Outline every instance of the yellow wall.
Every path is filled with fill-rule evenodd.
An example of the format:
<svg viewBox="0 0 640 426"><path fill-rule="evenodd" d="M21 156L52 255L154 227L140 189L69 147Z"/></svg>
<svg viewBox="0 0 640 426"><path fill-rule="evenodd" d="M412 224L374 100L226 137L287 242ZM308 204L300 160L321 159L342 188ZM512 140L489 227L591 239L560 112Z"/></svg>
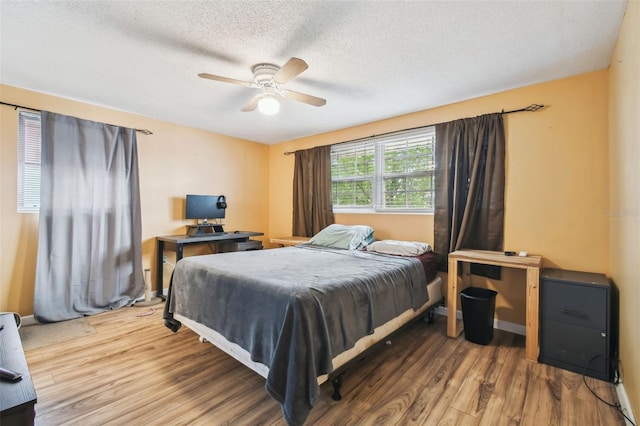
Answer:
<svg viewBox="0 0 640 426"><path fill-rule="evenodd" d="M268 217L263 208L268 204L269 149L266 145L194 129L127 113L28 91L4 85L0 87L0 100L13 103L101 122L151 130L155 134L148 136L138 133L138 148L142 212L143 266L155 272L155 235L185 234L185 224L194 222L184 220L184 198L187 193L206 194L225 194L229 203L225 223L227 230L253 230L267 233ZM17 146L17 112L12 108L0 105L0 162L1 166L0 245L0 311L14 311L24 315L32 315L38 224L38 214L17 214L16 174Z"/></svg>
<svg viewBox="0 0 640 426"><path fill-rule="evenodd" d="M152 130L155 135L138 137L141 180L144 266L154 268L155 236L184 232L183 203L185 193L226 193L229 201L227 228L265 231L265 237L291 235L293 157L282 152L334 143L392 131L542 103L548 107L535 113L519 113L505 116L507 140L507 176L505 230L505 250L524 250L544 256L544 266L604 273L613 278L621 293L621 355L625 387L637 414L640 409L640 380L637 331L640 274L637 267L640 231L640 203L638 163L640 156L639 45L640 3L631 1L610 69L544 83L351 128L268 146L7 86L0 86L0 100L94 120ZM37 214L16 214L16 168L17 112L3 105L0 109L0 203L0 311L16 311L24 315L32 314L33 287L37 241ZM433 216L427 215L387 214L382 215L337 214L337 223L372 225L378 237L433 242ZM524 324L524 273L505 269L501 282L475 278L475 285L484 285L499 290L496 313L498 319Z"/></svg>
<svg viewBox="0 0 640 426"><path fill-rule="evenodd" d="M539 254L544 257L544 266L609 274L608 221L603 213L608 206L607 84L608 72L604 70L514 90L356 127L272 145L270 151L271 178L270 235L291 235L292 180L294 157L283 152L359 138L390 131L431 124L498 111L516 109L535 103L547 105L544 109L534 113L527 112L505 115L507 142L507 172L505 202L505 249ZM433 215L396 215L337 214L335 222L347 224L368 224L375 229L376 238L410 239L433 243ZM522 271L504 270L502 281L487 282L476 277L474 284L498 289L496 312L497 319L525 324L525 277Z"/></svg>
<svg viewBox="0 0 640 426"><path fill-rule="evenodd" d="M610 192L608 221L610 230L610 248L611 276L620 293L620 356L623 382L637 420L640 415L640 355L640 333L637 328L640 322L640 175L640 3L632 0L628 5L623 25L611 63L609 84L610 88L609 133Z"/></svg>

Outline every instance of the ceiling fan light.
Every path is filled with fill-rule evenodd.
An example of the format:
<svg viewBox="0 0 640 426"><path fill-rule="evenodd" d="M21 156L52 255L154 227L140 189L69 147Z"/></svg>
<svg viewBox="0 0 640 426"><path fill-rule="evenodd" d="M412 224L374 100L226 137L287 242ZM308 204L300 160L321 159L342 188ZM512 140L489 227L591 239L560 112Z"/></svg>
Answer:
<svg viewBox="0 0 640 426"><path fill-rule="evenodd" d="M261 98L258 103L258 108L261 113L267 115L274 115L278 113L280 108L280 105L277 99L272 96L268 95Z"/></svg>

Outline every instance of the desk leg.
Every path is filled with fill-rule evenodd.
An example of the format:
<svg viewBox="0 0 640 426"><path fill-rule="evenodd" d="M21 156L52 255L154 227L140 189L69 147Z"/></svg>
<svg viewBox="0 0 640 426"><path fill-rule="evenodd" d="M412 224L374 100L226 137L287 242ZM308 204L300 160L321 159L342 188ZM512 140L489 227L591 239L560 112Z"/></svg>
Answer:
<svg viewBox="0 0 640 426"><path fill-rule="evenodd" d="M157 240L157 245L156 271L155 275L156 285L156 296L164 300L165 300L165 296L163 294L163 271L164 241Z"/></svg>
<svg viewBox="0 0 640 426"><path fill-rule="evenodd" d="M539 268L533 267L528 267L526 275L527 290L526 305L526 329L525 356L528 361L538 362L539 348Z"/></svg>
<svg viewBox="0 0 640 426"><path fill-rule="evenodd" d="M455 259L448 259L448 285L447 308L447 336L455 338L460 334L457 328L457 320L458 282L458 261Z"/></svg>

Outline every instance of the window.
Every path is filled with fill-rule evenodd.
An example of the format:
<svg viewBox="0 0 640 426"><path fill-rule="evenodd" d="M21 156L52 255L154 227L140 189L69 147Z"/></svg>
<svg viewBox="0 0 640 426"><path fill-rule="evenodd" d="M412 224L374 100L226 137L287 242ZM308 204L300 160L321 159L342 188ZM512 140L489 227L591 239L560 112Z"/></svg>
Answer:
<svg viewBox="0 0 640 426"><path fill-rule="evenodd" d="M334 211L375 212L432 212L434 205L434 168L435 126L413 130L397 132L391 134L332 146L331 154L332 196Z"/></svg>
<svg viewBox="0 0 640 426"><path fill-rule="evenodd" d="M39 212L40 202L40 179L41 157L41 132L40 115L36 113L31 113L20 111L19 116L18 159L18 204L17 208L18 212Z"/></svg>

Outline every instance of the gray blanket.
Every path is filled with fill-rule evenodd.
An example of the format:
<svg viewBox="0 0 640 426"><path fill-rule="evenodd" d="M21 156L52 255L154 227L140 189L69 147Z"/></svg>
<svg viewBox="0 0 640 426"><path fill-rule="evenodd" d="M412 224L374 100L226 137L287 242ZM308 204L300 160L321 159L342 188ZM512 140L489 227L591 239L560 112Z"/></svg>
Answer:
<svg viewBox="0 0 640 426"><path fill-rule="evenodd" d="M309 246L297 246L288 248L187 257L178 262L173 275L167 312L179 314L206 325L249 352L252 359L270 367L265 387L268 393L282 405L283 415L290 425L303 424L319 394L317 377L332 371L332 358L353 346L358 339L374 332L375 328L410 308L417 309L428 301L424 269L417 259Z"/></svg>

